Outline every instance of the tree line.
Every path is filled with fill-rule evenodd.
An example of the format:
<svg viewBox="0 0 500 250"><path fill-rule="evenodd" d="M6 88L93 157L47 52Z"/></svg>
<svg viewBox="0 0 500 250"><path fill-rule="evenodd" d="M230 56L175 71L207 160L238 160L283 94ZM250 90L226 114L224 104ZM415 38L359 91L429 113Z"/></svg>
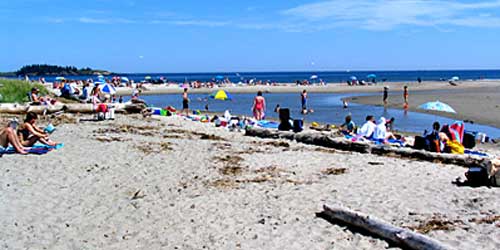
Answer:
<svg viewBox="0 0 500 250"><path fill-rule="evenodd" d="M24 66L14 73L18 76L22 76L27 75L31 76L54 75L90 75L96 73L110 74L109 72L102 70L95 70L88 67L83 68L79 69L73 66L62 66L43 64L34 64L32 65L28 65Z"/></svg>

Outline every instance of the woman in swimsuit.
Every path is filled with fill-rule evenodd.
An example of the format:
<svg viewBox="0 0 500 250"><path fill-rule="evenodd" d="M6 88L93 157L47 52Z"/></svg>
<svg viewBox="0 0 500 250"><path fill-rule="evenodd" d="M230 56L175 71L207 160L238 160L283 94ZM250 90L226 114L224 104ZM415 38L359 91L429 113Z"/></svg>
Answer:
<svg viewBox="0 0 500 250"><path fill-rule="evenodd" d="M30 147L34 145L38 141L46 145L52 146L56 146L58 143L51 141L48 137L48 133L39 128L35 125L37 118L37 114L33 113L34 112L29 112L26 117L23 124L19 127L18 134L19 139L22 145L26 147Z"/></svg>
<svg viewBox="0 0 500 250"><path fill-rule="evenodd" d="M264 115L264 112L266 108L265 100L263 96L261 91L258 91L257 95L254 100L253 107L252 109L254 114L255 119L260 120L262 120Z"/></svg>

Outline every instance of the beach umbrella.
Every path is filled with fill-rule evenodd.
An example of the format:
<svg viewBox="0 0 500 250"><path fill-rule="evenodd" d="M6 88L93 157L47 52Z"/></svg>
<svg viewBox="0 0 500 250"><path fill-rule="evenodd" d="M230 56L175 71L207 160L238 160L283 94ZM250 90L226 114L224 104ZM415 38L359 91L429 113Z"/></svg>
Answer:
<svg viewBox="0 0 500 250"><path fill-rule="evenodd" d="M454 81L459 81L460 78L458 76L454 76L449 80Z"/></svg>
<svg viewBox="0 0 500 250"><path fill-rule="evenodd" d="M99 87L101 91L102 92L107 94L112 95L116 94L116 90L114 86L110 84L106 83L102 83L104 84L100 84Z"/></svg>
<svg viewBox="0 0 500 250"><path fill-rule="evenodd" d="M356 76L352 76L349 78L353 81L357 80L357 77Z"/></svg>
<svg viewBox="0 0 500 250"><path fill-rule="evenodd" d="M309 78L312 80L318 79L318 76L317 75L313 75Z"/></svg>
<svg viewBox="0 0 500 250"><path fill-rule="evenodd" d="M368 73L367 78L376 78L378 77L374 74L369 74Z"/></svg>
<svg viewBox="0 0 500 250"><path fill-rule="evenodd" d="M153 78L150 76L145 76L145 78L143 79L147 80L151 80Z"/></svg>
<svg viewBox="0 0 500 250"><path fill-rule="evenodd" d="M121 77L121 81L128 82L129 82L129 79L126 77Z"/></svg>
<svg viewBox="0 0 500 250"><path fill-rule="evenodd" d="M210 95L210 98L217 100L223 100L223 101L227 100L231 100L232 98L229 93L223 90L218 90Z"/></svg>
<svg viewBox="0 0 500 250"><path fill-rule="evenodd" d="M423 104L418 107L419 109L435 111L452 113L456 113L456 112L452 107L445 103L439 101L436 101L432 102L428 102Z"/></svg>
<svg viewBox="0 0 500 250"><path fill-rule="evenodd" d="M224 78L224 76L220 75L218 75L214 78L217 80L223 80Z"/></svg>
<svg viewBox="0 0 500 250"><path fill-rule="evenodd" d="M56 77L55 80L60 81L65 80L65 78L61 76L60 77Z"/></svg>

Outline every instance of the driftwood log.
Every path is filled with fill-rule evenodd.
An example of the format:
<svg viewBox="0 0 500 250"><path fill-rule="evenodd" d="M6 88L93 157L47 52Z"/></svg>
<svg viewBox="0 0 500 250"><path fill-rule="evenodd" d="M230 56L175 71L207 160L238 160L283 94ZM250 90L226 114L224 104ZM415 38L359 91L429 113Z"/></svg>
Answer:
<svg viewBox="0 0 500 250"><path fill-rule="evenodd" d="M305 132L295 133L288 131L273 130L255 127L248 127L246 131L245 135L263 138L294 140L298 142L346 151L365 153L387 156L396 156L434 162L439 162L447 164L453 164L468 167L483 164L489 160L488 158L472 155L462 155L430 152L422 150L418 150L406 147L398 147L386 145L378 145L368 142L354 142L341 137L331 137L330 134L319 132Z"/></svg>
<svg viewBox="0 0 500 250"><path fill-rule="evenodd" d="M317 215L331 222L340 222L349 226L361 229L389 242L407 249L414 249L439 250L450 249L450 248L437 241L426 236L406 229L394 226L383 221L357 212L345 208L335 207L331 207L327 205L323 205L323 211Z"/></svg>
<svg viewBox="0 0 500 250"><path fill-rule="evenodd" d="M17 114L24 114L28 112L33 112L39 114L46 113L48 114L62 111L70 113L93 113L95 110L95 106L92 104L84 104L76 103L74 104L60 104L48 106L41 105L37 106L30 105L10 104L0 104L0 113ZM113 104L115 107L115 113L140 113L146 106L143 104Z"/></svg>

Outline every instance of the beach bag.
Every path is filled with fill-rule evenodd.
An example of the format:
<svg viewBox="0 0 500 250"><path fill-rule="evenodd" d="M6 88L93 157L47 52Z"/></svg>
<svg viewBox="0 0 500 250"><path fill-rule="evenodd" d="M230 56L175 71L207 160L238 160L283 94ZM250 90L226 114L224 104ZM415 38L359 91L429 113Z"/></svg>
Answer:
<svg viewBox="0 0 500 250"><path fill-rule="evenodd" d="M281 122L282 123L286 121L287 123L290 119L290 110L287 108L280 108L279 113L279 118Z"/></svg>
<svg viewBox="0 0 500 250"><path fill-rule="evenodd" d="M415 136L414 149L421 150L425 150L429 151L430 150L429 146L428 141L427 139L421 136Z"/></svg>
<svg viewBox="0 0 500 250"><path fill-rule="evenodd" d="M475 147L476 143L475 139L475 135L471 133L465 133L463 139L463 146L466 148L471 149Z"/></svg>
<svg viewBox="0 0 500 250"><path fill-rule="evenodd" d="M465 175L467 179L467 183L472 186L482 186L484 185L489 186L490 182L488 174L486 169L482 167L470 167L468 171L465 174Z"/></svg>
<svg viewBox="0 0 500 250"><path fill-rule="evenodd" d="M296 133L301 132L303 129L303 121L299 119L295 119L297 120L293 120L293 131Z"/></svg>

